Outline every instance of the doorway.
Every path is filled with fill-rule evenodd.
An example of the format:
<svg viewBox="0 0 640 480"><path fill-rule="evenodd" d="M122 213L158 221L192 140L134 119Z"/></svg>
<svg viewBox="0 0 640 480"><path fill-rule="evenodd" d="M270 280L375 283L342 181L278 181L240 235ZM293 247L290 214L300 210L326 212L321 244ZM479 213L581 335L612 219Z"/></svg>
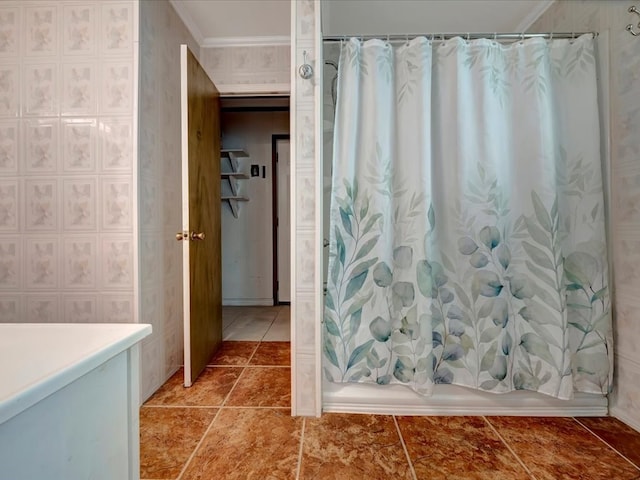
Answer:
<svg viewBox="0 0 640 480"><path fill-rule="evenodd" d="M272 170L274 174L274 179L272 187L273 235L273 289L274 305L290 305L291 299L291 249L290 226L291 222L290 213L291 208L290 135L272 135Z"/></svg>
<svg viewBox="0 0 640 480"><path fill-rule="evenodd" d="M289 329L289 309L282 310L288 300L282 296L283 288L290 291L290 273L284 274L278 263L289 256L289 246L280 247L282 253L277 258L273 251L278 250L278 237L276 229L283 231L283 213L277 215L278 203L274 198L283 182L288 186L289 173L281 167L288 164L288 145L284 143L289 136L289 97L222 97L221 102L221 134L222 150L234 150L236 164L232 166L223 154L221 184L223 198L231 196L239 198L232 209L229 201L223 200L221 212L222 232L222 276L223 340L248 341L271 337L275 326L280 330ZM236 170L232 180L223 173ZM279 157L283 162L274 162L274 148ZM231 181L236 183L234 192L230 187ZM278 340L285 341L285 337L277 336ZM286 198L286 191L278 196Z"/></svg>

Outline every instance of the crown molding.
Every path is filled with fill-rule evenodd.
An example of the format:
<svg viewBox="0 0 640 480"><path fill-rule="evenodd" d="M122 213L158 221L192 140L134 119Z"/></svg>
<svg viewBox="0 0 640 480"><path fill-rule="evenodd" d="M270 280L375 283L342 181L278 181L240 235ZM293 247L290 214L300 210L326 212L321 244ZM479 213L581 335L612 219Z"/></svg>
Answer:
<svg viewBox="0 0 640 480"><path fill-rule="evenodd" d="M538 18L540 18L557 0L546 0L544 1L540 1L525 17L516 27L514 30L516 32L527 32Z"/></svg>
<svg viewBox="0 0 640 480"><path fill-rule="evenodd" d="M201 47L205 39L203 35L193 18L184 6L184 2L177 0L169 0L169 2L194 38L197 44Z"/></svg>
<svg viewBox="0 0 640 480"><path fill-rule="evenodd" d="M209 47L239 47L262 46L288 46L292 43L289 35L281 35L279 36L257 36L235 37L205 37L200 45L204 48Z"/></svg>

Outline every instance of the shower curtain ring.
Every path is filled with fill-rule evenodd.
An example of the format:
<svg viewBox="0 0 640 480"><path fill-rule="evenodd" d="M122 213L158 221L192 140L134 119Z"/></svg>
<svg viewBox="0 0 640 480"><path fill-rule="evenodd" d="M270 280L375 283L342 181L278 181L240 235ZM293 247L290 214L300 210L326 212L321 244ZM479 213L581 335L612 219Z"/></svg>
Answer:
<svg viewBox="0 0 640 480"><path fill-rule="evenodd" d="M470 34L471 33L467 32L466 37L466 38L467 43L470 39Z"/></svg>

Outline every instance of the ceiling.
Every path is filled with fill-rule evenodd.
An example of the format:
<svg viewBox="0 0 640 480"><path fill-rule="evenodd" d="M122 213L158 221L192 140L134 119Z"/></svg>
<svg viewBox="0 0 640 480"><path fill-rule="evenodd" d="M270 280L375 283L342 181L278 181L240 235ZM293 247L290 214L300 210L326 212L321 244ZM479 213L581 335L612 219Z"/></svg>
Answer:
<svg viewBox="0 0 640 480"><path fill-rule="evenodd" d="M322 0L323 35L379 35L405 33L487 32L520 32L526 30L541 13L555 0L330 0ZM212 45L266 43L287 43L290 30L290 0L170 0L197 40L203 46Z"/></svg>

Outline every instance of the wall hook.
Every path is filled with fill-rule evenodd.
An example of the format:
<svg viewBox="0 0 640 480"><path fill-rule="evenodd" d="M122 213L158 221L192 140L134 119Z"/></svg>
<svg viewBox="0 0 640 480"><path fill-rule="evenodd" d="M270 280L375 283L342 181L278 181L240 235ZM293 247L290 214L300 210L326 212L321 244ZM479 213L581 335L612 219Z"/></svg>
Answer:
<svg viewBox="0 0 640 480"><path fill-rule="evenodd" d="M307 52L303 50L303 61L304 63L300 66L298 71L300 76L304 79L310 79L313 75L313 67L309 64L307 62Z"/></svg>
<svg viewBox="0 0 640 480"><path fill-rule="evenodd" d="M626 30L634 36L639 36L640 32L638 32L634 31L634 27L633 24L629 24L626 26ZM630 7L629 6L628 12L630 13L634 13L640 16L640 12L635 5ZM640 21L638 24L638 29L640 29Z"/></svg>

